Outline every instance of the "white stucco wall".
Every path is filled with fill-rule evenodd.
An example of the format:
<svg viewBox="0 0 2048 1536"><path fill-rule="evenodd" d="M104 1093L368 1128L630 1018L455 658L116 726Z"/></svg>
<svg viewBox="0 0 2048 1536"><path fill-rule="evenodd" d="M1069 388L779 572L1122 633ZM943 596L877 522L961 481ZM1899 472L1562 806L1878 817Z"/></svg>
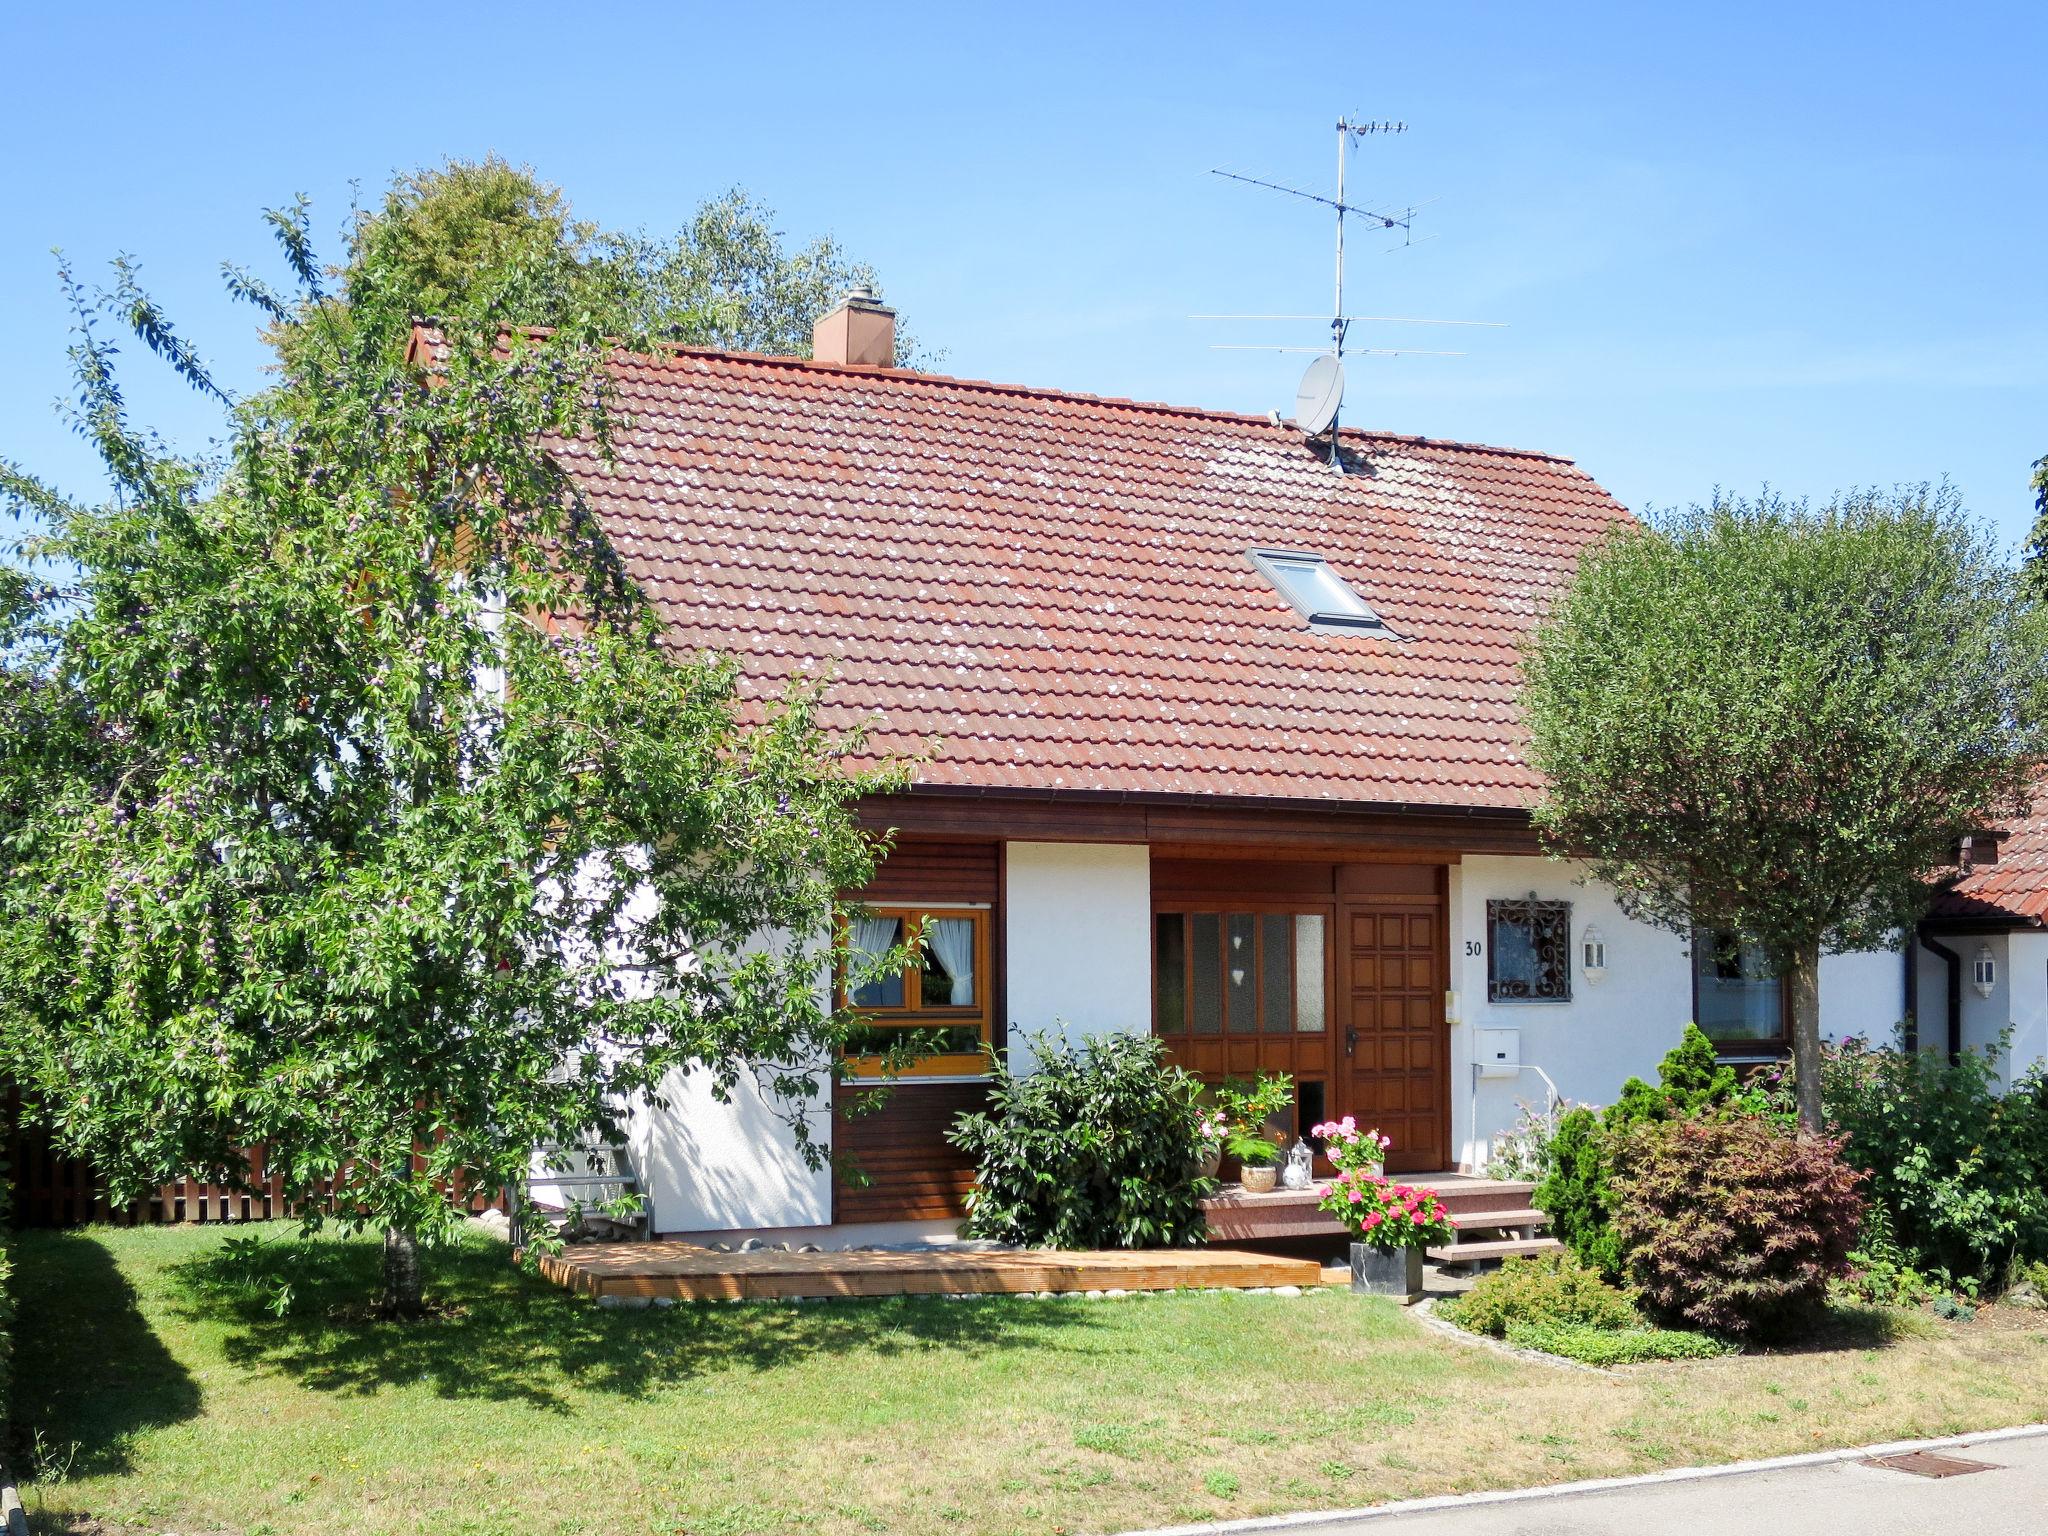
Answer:
<svg viewBox="0 0 2048 1536"><path fill-rule="evenodd" d="M1514 1079L1482 1079L1475 1090L1472 1066L1478 1029L1519 1029L1521 1062L1546 1072L1564 1097L1577 1102L1610 1103L1628 1076L1653 1076L1657 1063L1677 1038L1690 1014L1690 975L1686 947L1678 936L1625 918L1605 888L1579 885L1582 867L1538 857L1472 856L1450 869L1450 973L1459 1013L1450 1028L1453 1153L1460 1165L1477 1166L1493 1136L1513 1124L1518 1100L1541 1106L1545 1097L1544 1080L1531 1070ZM1572 902L1573 994L1569 1002L1490 1003L1487 999L1486 902L1527 897L1532 891L1541 899ZM1577 951L1588 925L1598 927L1606 944L1607 974L1597 985L1584 980Z"/></svg>
<svg viewBox="0 0 2048 1536"><path fill-rule="evenodd" d="M831 1083L825 1062L811 1078L817 1090L810 1099L791 1103L768 1093L751 1073L743 1072L723 1103L714 1092L710 1072L672 1072L663 1082L663 1109L641 1102L629 1113L627 1147L648 1207L649 1229L655 1233L715 1233L766 1228L806 1227L830 1222L832 1213L830 1166L812 1167L800 1151L792 1120L801 1118L817 1148L829 1151L831 1140ZM829 979L821 974L817 983L820 1006L830 1005ZM785 935L765 931L755 941L764 946L782 943Z"/></svg>
<svg viewBox="0 0 2048 1536"><path fill-rule="evenodd" d="M649 1202L650 1227L655 1233L712 1233L761 1228L806 1227L830 1222L832 1204L830 1168L811 1168L800 1153L788 1115L744 1073L725 1104L716 1100L708 1072L673 1073L665 1083L666 1110L641 1109L633 1115L629 1147ZM819 1072L820 1094L809 1102L806 1120L815 1142L830 1148L830 1089Z"/></svg>
<svg viewBox="0 0 2048 1536"><path fill-rule="evenodd" d="M1149 849L1142 845L1012 842L1006 846L1002 921L1005 927L1005 965L1011 1064L1027 1072L1035 1060L1026 1036L1061 1028L1068 1039L1115 1031L1145 1034L1151 1027L1151 909Z"/></svg>
<svg viewBox="0 0 2048 1536"><path fill-rule="evenodd" d="M2010 935L2007 948L2008 1018L2014 1032L2006 1075L2008 1083L2048 1062L2048 933L2028 931Z"/></svg>
<svg viewBox="0 0 2048 1536"><path fill-rule="evenodd" d="M1983 1050L1994 1046L2009 1028L2010 1043L1995 1061L2002 1079L2007 1085L2048 1060L2048 933L2023 931L2010 934L1934 934L1935 939L1956 953L1960 958L1962 1043L1966 1049ZM1947 970L1943 959L1923 946L1919 955L1920 1040L1924 1049L1942 1049L1947 1045L1946 1002ZM1980 995L1975 985L1975 969L1980 948L1989 949L1997 972L1989 997Z"/></svg>
<svg viewBox="0 0 2048 1536"><path fill-rule="evenodd" d="M1820 972L1821 1031L1824 1039L1837 1041L1854 1034L1880 1046L1894 1043L1905 1005L1903 950L1888 949L1880 951L1823 955Z"/></svg>
<svg viewBox="0 0 2048 1536"><path fill-rule="evenodd" d="M1630 1075L1654 1080L1658 1062L1679 1038L1693 1011L1690 945L1678 934L1624 917L1609 888L1580 882L1584 866L1537 857L1472 856L1451 868L1451 974L1460 1020L1451 1026L1453 1151L1460 1163L1473 1166L1496 1134L1514 1124L1518 1100L1540 1106L1545 1097L1542 1077L1528 1070L1517 1079L1481 1079L1475 1088L1472 1067L1478 1029L1518 1028L1522 1063L1544 1070L1567 1100L1599 1104L1611 1102ZM1488 1003L1485 906L1489 899L1525 898L1533 891L1541 899L1571 901L1573 998L1568 1002ZM1887 1040L1903 1005L1903 959L1897 951L1823 956L1820 977L1822 1029L1833 1036L1854 1032ZM1579 960L1587 927L1597 927L1605 943L1607 968L1600 982L1588 982Z"/></svg>

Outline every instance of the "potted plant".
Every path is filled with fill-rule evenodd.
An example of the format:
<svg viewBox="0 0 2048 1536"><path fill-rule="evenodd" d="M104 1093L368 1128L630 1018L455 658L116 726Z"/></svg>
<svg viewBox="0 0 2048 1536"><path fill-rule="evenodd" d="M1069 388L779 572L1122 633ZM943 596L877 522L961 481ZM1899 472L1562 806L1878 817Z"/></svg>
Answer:
<svg viewBox="0 0 2048 1536"><path fill-rule="evenodd" d="M1375 1130L1360 1131L1354 1117L1348 1115L1339 1120L1320 1123L1312 1128L1310 1135L1323 1142L1327 1158L1340 1171L1355 1169L1378 1174L1384 1172L1385 1155L1390 1146L1390 1139Z"/></svg>
<svg viewBox="0 0 2048 1536"><path fill-rule="evenodd" d="M1216 1107L1225 1130L1224 1146L1240 1165L1240 1182L1247 1193L1271 1192L1277 1182L1281 1148L1269 1132L1269 1122L1292 1101L1292 1080L1286 1074L1262 1073L1250 1083L1228 1078L1215 1092Z"/></svg>
<svg viewBox="0 0 2048 1536"><path fill-rule="evenodd" d="M1400 1298L1405 1304L1420 1298L1423 1285L1423 1250L1432 1243L1447 1243L1455 1237L1455 1224L1435 1193L1392 1182L1382 1174L1356 1167L1339 1171L1318 1206L1344 1224L1355 1236L1350 1249L1352 1290Z"/></svg>
<svg viewBox="0 0 2048 1536"><path fill-rule="evenodd" d="M1228 1124L1220 1113L1212 1109L1203 1109L1199 1116L1197 1134L1200 1151L1197 1164L1200 1174L1206 1178L1215 1178L1219 1170L1223 1146L1229 1134Z"/></svg>

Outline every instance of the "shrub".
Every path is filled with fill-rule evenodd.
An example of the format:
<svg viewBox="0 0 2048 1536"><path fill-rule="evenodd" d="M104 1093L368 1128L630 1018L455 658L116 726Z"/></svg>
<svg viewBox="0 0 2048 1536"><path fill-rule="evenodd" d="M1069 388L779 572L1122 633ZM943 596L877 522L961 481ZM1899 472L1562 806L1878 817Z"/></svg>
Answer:
<svg viewBox="0 0 2048 1536"><path fill-rule="evenodd" d="M1853 1040L1824 1052L1822 1075L1824 1107L1831 1130L1842 1137L1846 1159L1869 1174L1869 1194L1886 1211L1904 1264L1982 1282L1994 1281L2013 1265L2048 1258L2048 1077L2037 1070L2000 1095L1994 1062L2003 1049L1967 1051L1953 1064L1942 1053L1876 1049Z"/></svg>
<svg viewBox="0 0 2048 1536"><path fill-rule="evenodd" d="M1829 1282L1846 1274L1862 1216L1861 1174L1843 1161L1837 1141L1799 1135L1756 1116L1730 1119L1691 1119L1639 1126L1619 1145L1613 1224L1629 1279L1639 1288L1642 1303L1655 1318L1741 1338L1781 1331L1810 1319L1824 1305Z"/></svg>
<svg viewBox="0 0 2048 1536"><path fill-rule="evenodd" d="M1165 1060L1162 1043L1148 1036L1114 1034L1089 1038L1077 1047L1052 1034L1032 1037L1039 1067L1027 1076L1014 1074L1001 1056L992 1053L990 1109L958 1118L949 1139L977 1160L979 1186L969 1196L968 1236L1016 1243L1073 1248L1173 1247L1199 1244L1206 1234L1200 1199L1215 1187L1198 1166L1204 1151L1199 1082Z"/></svg>
<svg viewBox="0 0 2048 1536"><path fill-rule="evenodd" d="M1552 1231L1583 1262L1613 1281L1623 1275L1622 1249L1612 1230L1614 1155L1619 1139L1637 1126L1702 1115L1755 1115L1766 1107L1761 1095L1743 1088L1731 1069L1719 1063L1713 1043L1695 1026L1688 1023L1680 1042L1661 1060L1657 1086L1630 1077L1615 1103L1602 1112L1582 1105L1559 1116L1554 1134L1538 1158L1545 1171L1532 1199L1546 1213Z"/></svg>
<svg viewBox="0 0 2048 1536"><path fill-rule="evenodd" d="M1479 1278L1470 1290L1443 1308L1444 1315L1462 1328L1504 1338L1511 1328L1522 1325L1575 1327L1614 1331L1641 1327L1642 1320L1627 1297L1568 1254L1553 1252L1531 1257L1505 1259L1498 1270Z"/></svg>
<svg viewBox="0 0 2048 1536"><path fill-rule="evenodd" d="M1735 1345L1699 1332L1645 1328L1614 1330L1562 1323L1516 1323L1506 1333L1507 1343L1601 1367L1659 1361L1713 1358L1733 1352Z"/></svg>

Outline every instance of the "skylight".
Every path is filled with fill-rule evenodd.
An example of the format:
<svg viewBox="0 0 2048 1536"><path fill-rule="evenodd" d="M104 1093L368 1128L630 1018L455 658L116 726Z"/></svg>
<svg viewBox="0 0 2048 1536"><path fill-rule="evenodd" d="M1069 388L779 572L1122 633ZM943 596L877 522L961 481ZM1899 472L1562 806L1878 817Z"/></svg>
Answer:
<svg viewBox="0 0 2048 1536"><path fill-rule="evenodd" d="M1287 601L1309 621L1311 628L1387 632L1382 620L1345 581L1338 576L1320 555L1296 551L1254 550L1249 554L1256 567L1269 579Z"/></svg>

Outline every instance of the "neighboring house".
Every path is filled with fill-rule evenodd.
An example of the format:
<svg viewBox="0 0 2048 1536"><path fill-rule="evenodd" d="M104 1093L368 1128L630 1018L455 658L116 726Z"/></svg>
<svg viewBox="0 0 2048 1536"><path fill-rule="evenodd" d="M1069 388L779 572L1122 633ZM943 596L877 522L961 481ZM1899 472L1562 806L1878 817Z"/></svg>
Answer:
<svg viewBox="0 0 2048 1536"><path fill-rule="evenodd" d="M1976 863L1969 848L1961 874L1935 901L1908 956L1919 1044L1926 1048L1983 1050L2000 1046L1998 1066L2006 1083L2048 1060L2048 798L2035 803L2029 815L2001 828L1987 863Z"/></svg>
<svg viewBox="0 0 2048 1536"><path fill-rule="evenodd" d="M1154 1031L1197 1073L1287 1072L1299 1083L1298 1125L1348 1113L1391 1134L1393 1170L1476 1168L1520 1100L1604 1101L1655 1064L1695 1017L1736 1056L1783 1051L1785 990L1748 957L1632 922L1573 866L1541 857L1526 813L1538 790L1516 713L1518 648L1585 549L1630 515L1576 464L1547 454L1347 430L1342 472L1288 423L1264 417L941 377L893 368L893 313L852 295L819 325L813 361L684 350L615 364L624 425L611 464L581 444L563 451L619 554L685 644L737 655L750 688L767 693L795 671L830 672L836 722L874 721L877 750L926 754L911 791L867 808L873 824L899 830L854 937L879 950L916 917L934 918L929 965L858 998L876 1028L944 1028L951 1047L897 1087L881 1113L849 1119L847 1086L816 1126L873 1181L855 1189L803 1164L773 1106L746 1092L722 1106L700 1081L677 1083L671 1111L639 1116L630 1148L658 1232L855 1242L951 1232L970 1173L943 1137L955 1114L985 1100L978 1053L984 1041L1028 1059L1028 1032ZM1901 955L1826 957L1823 1022L1831 1034L1887 1032L1904 1009Z"/></svg>

